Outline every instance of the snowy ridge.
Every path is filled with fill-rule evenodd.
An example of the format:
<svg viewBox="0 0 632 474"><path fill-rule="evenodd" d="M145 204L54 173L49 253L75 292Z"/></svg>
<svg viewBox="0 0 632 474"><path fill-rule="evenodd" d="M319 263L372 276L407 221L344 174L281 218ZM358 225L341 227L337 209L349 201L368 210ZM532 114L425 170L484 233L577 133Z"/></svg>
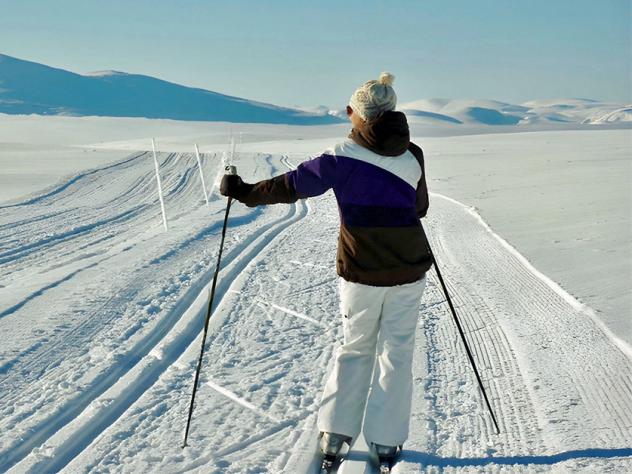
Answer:
<svg viewBox="0 0 632 474"><path fill-rule="evenodd" d="M66 408L60 411L58 415L42 419L38 426L30 428L30 436L21 440L11 451L11 455L0 459L10 462L26 453L35 446L43 441L78 414L94 399L99 396L107 389L108 385L113 383L137 360L141 360L145 353L149 355L150 370L146 373L151 377L153 373L159 373L151 366L164 366L169 364L169 358L178 353L178 344L182 344L188 336L190 341L199 334L200 316L194 318L193 325L189 324L187 331L177 333L177 340L172 345L171 354L166 347L157 348L156 343L165 338L166 333L184 310L191 304L191 298L201 292L202 287L198 285L192 287L187 294L182 296L169 317L164 317L157 328L151 332L134 347L126 353L125 358L115 360L116 364L108 371L99 374L98 384L91 388L84 387L79 396L71 400ZM291 206L284 218L257 227L258 232L242 240L237 248L233 249L227 253L224 260L226 266L230 272L232 260L241 255L242 259L237 259L237 274L240 270L239 261L242 266L266 244L267 240L286 225L286 221L292 222L295 207ZM42 363L50 363L56 356L54 350L60 350L59 356L64 357L67 349L63 346L37 344L26 351L21 353L3 366L2 372L7 373L7 378L3 381L8 383L12 376L19 375L14 373L9 373L9 369L20 361L23 368L31 367L41 371ZM55 188L39 197L25 201L21 207L32 205L53 197L59 202L63 202L63 198L59 199L59 193L71 190L74 185L79 184L76 189L82 189L81 183L98 171L86 172L71 179L63 185ZM145 154L140 154L111 166L101 168L100 172L112 180L112 167L133 179L133 174L129 174L129 167L132 163L137 168ZM25 246L29 250L29 254L13 255L12 261L19 257L23 260L32 254L45 250L50 253L50 245L57 245L64 240L55 238L47 238L40 242ZM35 297L43 295L49 289L71 280L79 273L75 271L53 285L49 285L34 293L34 297L28 297L22 302L15 305L3 313L6 316L14 313L28 303ZM218 232L218 222L212 222L193 240L186 240L179 244L179 248L185 248L203 236ZM86 334L83 337L93 334L91 332L85 333L87 328L94 323L94 319L88 318L66 336ZM189 170L185 172L188 191L193 191L192 186L196 183L189 171L194 170L189 156ZM62 236L75 240L83 236L76 228L70 232L62 232ZM166 190L167 195L173 195L173 184L177 185L179 180L170 179L168 174ZM173 250L169 250L164 256L150 259L154 265L173 256ZM204 303L203 298L197 297L194 310L200 312ZM150 186L154 183L154 177L148 172L142 180ZM163 164L177 164L177 155L171 154ZM77 442L87 442L90 436L85 432L81 432ZM237 215L232 220L232 225L248 221ZM36 220L28 219L24 222L30 225L34 222L39 225L41 220L47 216L42 216ZM54 218L56 226L62 227L57 212L49 216ZM107 259L103 259L95 263L91 263L81 271L93 267ZM210 277L210 269L201 280L206 284ZM249 213L252 217L259 216L262 211L256 210ZM127 400L131 403L135 394L129 394L122 400ZM135 245L129 246L130 242L126 240L123 252ZM108 402L107 407L118 410L121 408ZM95 243L103 245L105 239L97 238ZM85 226L89 231L94 231L98 226ZM6 231L15 231L16 227L9 228L5 225ZM117 305L123 303L115 299L111 302ZM220 296L223 287L220 283L218 288ZM99 311L107 315L102 306ZM128 191L124 197L131 199ZM72 189L71 195L75 194L76 190ZM14 297L19 297L19 293L14 293ZM84 259L91 255L83 255ZM103 330L101 326L95 330ZM106 421L109 417L101 417ZM129 298L129 293L124 296ZM136 392L137 397L141 392ZM39 348L43 350L34 350Z"/></svg>
<svg viewBox="0 0 632 474"><path fill-rule="evenodd" d="M217 121L311 125L339 123L341 119L322 112L313 113L240 98L202 89L184 86L148 76L114 71L100 71L83 75L0 54L0 113L21 114L158 118L180 120Z"/></svg>
<svg viewBox="0 0 632 474"><path fill-rule="evenodd" d="M583 123L600 124L607 123L628 122L632 122L632 106L628 106L612 111L606 112L605 114L592 117L586 119Z"/></svg>
<svg viewBox="0 0 632 474"><path fill-rule="evenodd" d="M344 109L334 109L324 106L288 108L172 83L149 76L109 70L80 74L0 54L0 113L16 115L30 114L70 116L137 117L186 121L221 121L239 123L314 125L338 124L347 122ZM515 104L495 100L475 99L443 99L431 98L401 103L398 108L406 113L411 124L440 126L452 129L461 125L526 127L532 125L548 128L563 125L592 125L629 126L631 114L629 104L604 102L587 99L556 99L536 100Z"/></svg>
<svg viewBox="0 0 632 474"><path fill-rule="evenodd" d="M303 472L314 461L315 415L324 381L341 338L334 259L339 217L332 195L294 204L251 209L236 203L232 211L222 269L188 449L180 449L210 278L214 266L225 201L214 193L209 206L204 205L195 159L190 153L159 154L171 231L162 232L151 160L144 152L125 160L78 175L37 197L0 209L1 299L12 310L0 318L0 329L8 336L1 350L0 470L11 472L85 472L92 471L233 473L250 472ZM551 283L487 226L472 208L435 193L425 226L501 424L501 436L495 435L433 271L420 310L414 373L415 389L411 436L396 472L468 472L483 465L488 472L539 472L550 469L624 472L632 467L632 362L571 296ZM293 167L286 156L239 152L235 163L247 182L273 175ZM356 446L344 472L355 466L368 473L364 451ZM216 176L222 163L218 156L204 155L205 176Z"/></svg>
<svg viewBox="0 0 632 474"><path fill-rule="evenodd" d="M424 99L401 104L397 107L407 114L410 122L414 124L425 123L437 125L456 124L499 126L516 125L522 127L539 124L589 124L624 124L630 121L629 107L619 103L612 103L583 99L536 100L517 104L513 104L492 100L452 99Z"/></svg>

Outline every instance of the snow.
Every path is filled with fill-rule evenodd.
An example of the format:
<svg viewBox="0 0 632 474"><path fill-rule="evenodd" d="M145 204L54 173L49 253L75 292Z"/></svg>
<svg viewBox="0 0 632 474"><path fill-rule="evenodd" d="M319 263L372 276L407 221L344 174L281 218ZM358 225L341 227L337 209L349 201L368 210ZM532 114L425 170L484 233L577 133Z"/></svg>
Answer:
<svg viewBox="0 0 632 474"><path fill-rule="evenodd" d="M0 143L0 202L31 194L56 182L81 169L105 164L126 155L117 150L102 150L45 145L13 143Z"/></svg>
<svg viewBox="0 0 632 474"><path fill-rule="evenodd" d="M0 112L15 114L66 115L77 116L143 117L182 120L197 120L293 124L304 125L338 123L342 120L328 114L313 114L297 110L226 95L203 89L188 87L140 74L131 74L115 71L101 71L84 75L0 54Z"/></svg>
<svg viewBox="0 0 632 474"><path fill-rule="evenodd" d="M430 189L449 196L476 208L486 222L524 255L539 269L584 303L593 308L610 329L628 344L632 344L632 293L632 237L630 231L632 227L632 170L630 162L632 155L632 136L628 130L603 130L599 131L566 131L451 137L416 137L426 153Z"/></svg>
<svg viewBox="0 0 632 474"><path fill-rule="evenodd" d="M598 117L609 114L621 108L623 104L603 102L587 99L559 99L557 100L537 100L524 103L523 106L529 107L529 119L532 121L540 119L545 120L559 121L578 122L590 124L597 124L601 122L594 120ZM626 122L618 117L609 122Z"/></svg>
<svg viewBox="0 0 632 474"><path fill-rule="evenodd" d="M119 71L113 70L105 70L101 71L95 71L82 74L85 76L93 76L98 77L109 76L124 75L128 75L127 73Z"/></svg>
<svg viewBox="0 0 632 474"><path fill-rule="evenodd" d="M482 124L490 126L497 126L518 125L522 127L531 127L541 124L566 124L567 128L570 124L624 124L629 121L629 107L619 103L613 103L584 99L560 99L536 100L525 102L521 104L513 104L492 100L452 99L424 99L401 104L398 107L412 117L413 123L442 122L449 122L463 124Z"/></svg>
<svg viewBox="0 0 632 474"><path fill-rule="evenodd" d="M54 185L69 174L121 158L136 150L151 150L151 137L158 137L161 150L194 152L193 144L197 142L204 149L227 151L231 132L238 141L260 141L279 137L298 138L305 136L306 128L302 126L259 124L244 125L225 122L186 122L170 120L153 120L140 118L72 117L0 114L0 201L24 197L42 188ZM309 136L338 136L347 129L339 125L309 127Z"/></svg>
<svg viewBox="0 0 632 474"><path fill-rule="evenodd" d="M611 111L604 114L589 118L585 120L585 123L598 124L607 123L628 122L632 122L632 106L627 106L622 108Z"/></svg>
<svg viewBox="0 0 632 474"><path fill-rule="evenodd" d="M312 125L337 124L346 122L346 111L337 104L334 108L323 105L288 108L172 83L154 77L111 70L80 74L0 54L0 112L10 114L32 114L65 116L140 117L189 121L227 121L235 123L262 123ZM604 124L629 126L630 119L629 104L603 102L589 99L558 99L534 100L519 104L483 99L448 99L432 98L399 103L399 109L408 113L411 123L421 125L450 124L465 128L461 133L467 132L468 126L506 127L515 125L532 128L557 124L567 128L583 124L593 126Z"/></svg>
<svg viewBox="0 0 632 474"><path fill-rule="evenodd" d="M0 353L0 472L304 472L314 461L315 417L322 385L342 337L338 314L337 278L334 271L338 216L332 194L294 204L251 209L239 204L233 205L188 449L181 446L208 292L217 253L225 202L218 194L214 178L220 174L231 125L123 119L0 117L3 164L23 145L30 162L12 166L26 178L35 161L59 160L64 169L47 180L47 189L25 197L16 189L0 207L0 330L4 335ZM433 271L421 304L415 358L415 389L410 438L396 472L624 472L632 470L632 367L629 319L614 313L629 309L630 135L628 130L584 130L451 136L414 136L426 153L432 211L424 223L501 425L501 435L495 433ZM303 127L249 125L232 129L243 134L233 163L247 182L282 173L346 135L339 126ZM170 230L163 230L149 139L155 136ZM357 443L340 473L365 472L366 448ZM198 141L211 203L205 204L193 147ZM59 159L69 149L88 155L89 159ZM48 158L47 145L57 154Z"/></svg>

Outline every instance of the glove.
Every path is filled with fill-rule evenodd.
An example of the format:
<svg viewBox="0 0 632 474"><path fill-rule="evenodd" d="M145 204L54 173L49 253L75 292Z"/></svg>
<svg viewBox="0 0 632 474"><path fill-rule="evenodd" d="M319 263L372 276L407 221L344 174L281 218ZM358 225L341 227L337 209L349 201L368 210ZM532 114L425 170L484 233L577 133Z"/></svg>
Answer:
<svg viewBox="0 0 632 474"><path fill-rule="evenodd" d="M231 197L240 201L246 197L250 192L253 186L252 184L245 183L240 176L236 175L224 175L221 182L220 187L220 193L225 196Z"/></svg>

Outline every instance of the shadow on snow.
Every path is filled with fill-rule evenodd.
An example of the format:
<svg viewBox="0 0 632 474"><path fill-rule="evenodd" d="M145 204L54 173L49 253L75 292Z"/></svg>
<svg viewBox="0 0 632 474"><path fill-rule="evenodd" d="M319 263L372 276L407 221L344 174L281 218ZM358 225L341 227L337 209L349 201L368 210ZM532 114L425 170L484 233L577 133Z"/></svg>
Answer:
<svg viewBox="0 0 632 474"><path fill-rule="evenodd" d="M571 450L555 454L547 455L494 456L475 458L441 457L416 451L404 450L403 453L402 461L419 464L425 466L431 465L441 467L455 467L495 465L551 465L570 460L586 458L610 458L627 457L632 456L632 448L586 448L588 449Z"/></svg>

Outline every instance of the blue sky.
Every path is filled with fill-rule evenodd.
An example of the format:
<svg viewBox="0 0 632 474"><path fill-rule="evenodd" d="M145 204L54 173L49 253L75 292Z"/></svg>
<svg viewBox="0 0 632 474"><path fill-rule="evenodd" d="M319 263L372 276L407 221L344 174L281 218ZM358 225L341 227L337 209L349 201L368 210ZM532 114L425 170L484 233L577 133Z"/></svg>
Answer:
<svg viewBox="0 0 632 474"><path fill-rule="evenodd" d="M343 107L356 86L387 69L396 75L395 87L401 102L434 97L457 98L484 98L520 102L531 99L576 97L631 102L631 0L495 0L337 1L323 0L311 2L291 1L111 0L103 1L82 0L16 1L0 0L0 53L80 72L108 69L147 74L175 82L280 105L324 105Z"/></svg>

